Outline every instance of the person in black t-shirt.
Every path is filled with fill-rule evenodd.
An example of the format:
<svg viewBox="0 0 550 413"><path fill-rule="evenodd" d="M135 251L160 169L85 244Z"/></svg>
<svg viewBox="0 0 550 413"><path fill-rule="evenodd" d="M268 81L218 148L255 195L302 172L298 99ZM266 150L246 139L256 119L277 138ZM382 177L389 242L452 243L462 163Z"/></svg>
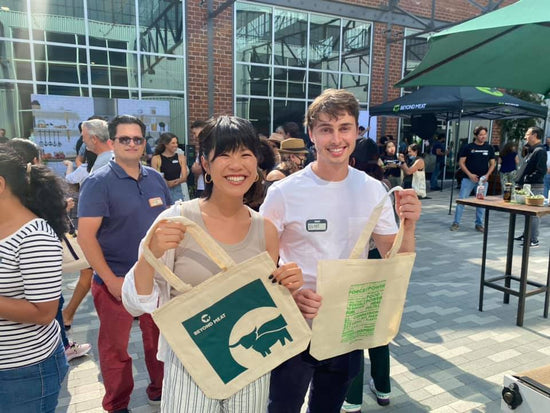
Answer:
<svg viewBox="0 0 550 413"><path fill-rule="evenodd" d="M474 141L464 146L459 155L459 166L465 176L462 181L458 199L462 199L470 196L472 190L476 190L482 177L486 184L495 167L495 157L493 147L486 142L488 129L483 126L477 126L474 130ZM450 228L451 232L459 229L460 220L464 209L464 205L457 205L456 207L454 220ZM479 232L484 233L483 221L484 208L476 208L476 212L475 229ZM485 195L487 191L487 185L485 185Z"/></svg>

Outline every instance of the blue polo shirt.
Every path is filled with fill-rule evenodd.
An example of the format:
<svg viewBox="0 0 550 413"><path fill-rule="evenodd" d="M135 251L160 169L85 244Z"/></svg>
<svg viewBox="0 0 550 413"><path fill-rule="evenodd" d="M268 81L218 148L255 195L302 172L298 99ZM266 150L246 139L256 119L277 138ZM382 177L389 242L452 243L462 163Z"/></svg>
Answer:
<svg viewBox="0 0 550 413"><path fill-rule="evenodd" d="M106 261L113 272L119 277L123 277L135 263L138 258L138 249L140 241L159 214L173 203L166 183L162 176L152 168L140 165L140 176L138 181L131 177L114 161L110 161L107 165L93 173L85 180L80 192L78 207L78 217L103 217L102 222L97 234L97 238L102 249ZM102 284L101 280L95 273L94 280Z"/></svg>

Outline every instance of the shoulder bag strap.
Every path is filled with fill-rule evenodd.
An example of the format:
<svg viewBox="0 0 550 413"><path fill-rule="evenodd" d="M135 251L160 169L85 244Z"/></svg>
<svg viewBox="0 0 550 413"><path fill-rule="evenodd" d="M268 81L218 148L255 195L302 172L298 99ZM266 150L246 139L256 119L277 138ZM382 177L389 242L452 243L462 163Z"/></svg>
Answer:
<svg viewBox="0 0 550 413"><path fill-rule="evenodd" d="M385 203L388 198L394 191L403 190L401 186L396 186L386 193L385 195L376 206L370 216L368 221L358 239L349 257L351 259L359 259L368 244L369 240L382 212ZM402 224L400 226L394 240L392 247L385 256L385 258L391 258L400 250L403 237L403 232L404 230Z"/></svg>

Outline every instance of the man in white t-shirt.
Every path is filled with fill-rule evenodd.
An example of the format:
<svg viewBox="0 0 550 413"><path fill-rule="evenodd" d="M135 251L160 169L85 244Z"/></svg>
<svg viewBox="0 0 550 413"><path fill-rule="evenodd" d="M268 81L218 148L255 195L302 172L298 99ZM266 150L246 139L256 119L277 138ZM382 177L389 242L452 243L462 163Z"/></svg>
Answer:
<svg viewBox="0 0 550 413"><path fill-rule="evenodd" d="M306 319L314 319L322 302L322 297L316 293L316 274L317 262L321 259L347 259L353 246L376 204L385 196L386 191L380 182L348 166L350 156L354 149L358 130L359 103L352 93L344 90L328 89L313 102L308 109L306 121L310 138L317 150L317 159L303 170L275 183L270 187L260 212L274 223L280 233L280 263L295 261L302 269L305 283L303 288L294 294L296 302ZM356 351L318 362L306 351L274 369L271 376L269 413L299 412L310 384L309 412L339 413L347 390L351 381L358 372L363 351ZM421 207L414 190L404 190L396 194L396 209L401 218L405 233L401 251L415 251L414 233ZM373 233L373 238L382 257L391 248L397 229L391 204L388 200Z"/></svg>

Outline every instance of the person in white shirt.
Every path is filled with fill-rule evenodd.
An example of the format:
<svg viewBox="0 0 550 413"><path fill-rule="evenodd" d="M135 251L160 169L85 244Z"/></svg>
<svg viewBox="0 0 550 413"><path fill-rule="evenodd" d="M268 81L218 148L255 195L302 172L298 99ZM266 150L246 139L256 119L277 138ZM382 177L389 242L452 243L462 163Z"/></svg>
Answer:
<svg viewBox="0 0 550 413"><path fill-rule="evenodd" d="M280 239L279 264L294 262L303 270L304 287L294 294L295 301L306 319L311 320L315 317L322 303L322 297L316 293L316 269L319 260L347 258L362 229L368 220L376 204L386 195L386 191L380 182L349 166L349 158L354 149L358 131L359 103L352 93L345 90L328 89L315 99L307 110L306 123L310 138L317 150L317 160L302 170L272 185L259 212L275 224ZM300 411L306 392L310 389L308 406L310 412L339 413L350 382L359 371L361 351L356 351L318 362L307 351L290 359L272 371L268 411L272 413ZM396 210L400 217L405 233L401 251L408 252L415 250L414 234L421 207L414 190L405 190L396 193ZM393 243L397 227L389 198L373 233L373 239L381 255L385 255Z"/></svg>

